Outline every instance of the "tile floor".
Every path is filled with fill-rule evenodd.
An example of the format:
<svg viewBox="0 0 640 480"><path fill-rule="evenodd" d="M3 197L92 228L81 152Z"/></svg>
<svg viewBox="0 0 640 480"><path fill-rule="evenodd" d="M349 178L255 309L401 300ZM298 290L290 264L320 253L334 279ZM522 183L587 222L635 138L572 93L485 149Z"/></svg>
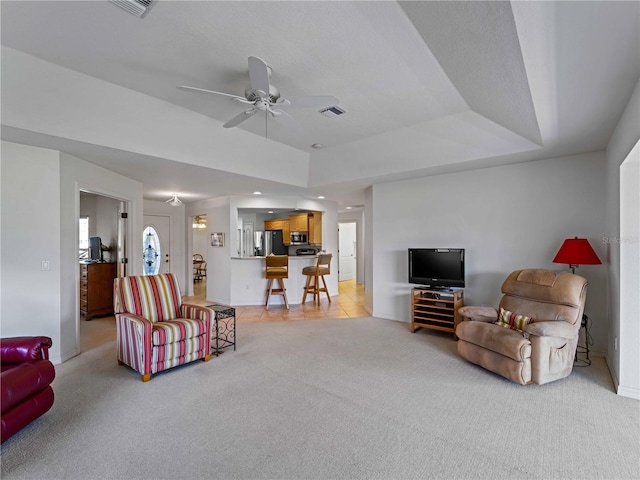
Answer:
<svg viewBox="0 0 640 480"><path fill-rule="evenodd" d="M299 320L335 318L353 318L371 316L365 308L364 289L363 285L357 285L354 280L347 281L339 282L339 295L333 296L330 304L323 293L319 307L308 296L308 301L303 305L290 305L289 311L282 305L270 305L269 310L262 306L236 306L236 321L240 323ZM201 305L206 305L210 303L205 300L206 288L206 279L194 283L194 296L183 296L183 302Z"/></svg>

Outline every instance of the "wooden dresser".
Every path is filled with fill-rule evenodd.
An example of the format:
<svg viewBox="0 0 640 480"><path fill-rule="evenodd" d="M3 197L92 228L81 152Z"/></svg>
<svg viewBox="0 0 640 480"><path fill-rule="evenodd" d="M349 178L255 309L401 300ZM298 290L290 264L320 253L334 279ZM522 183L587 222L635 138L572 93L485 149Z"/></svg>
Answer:
<svg viewBox="0 0 640 480"><path fill-rule="evenodd" d="M85 318L85 320L89 320L95 316L113 315L113 282L116 277L116 263L90 263L88 264L80 263L80 312Z"/></svg>

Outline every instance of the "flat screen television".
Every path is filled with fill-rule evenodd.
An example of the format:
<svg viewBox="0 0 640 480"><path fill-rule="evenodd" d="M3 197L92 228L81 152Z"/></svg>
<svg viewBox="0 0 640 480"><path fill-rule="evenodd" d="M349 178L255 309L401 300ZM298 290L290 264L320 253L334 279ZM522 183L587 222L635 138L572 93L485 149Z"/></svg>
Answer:
<svg viewBox="0 0 640 480"><path fill-rule="evenodd" d="M447 290L451 288L460 288L465 286L465 249L438 248L412 248L408 250L408 277L409 283L423 285L429 288Z"/></svg>
<svg viewBox="0 0 640 480"><path fill-rule="evenodd" d="M89 237L89 256L90 260L95 261L103 261L102 245L100 237Z"/></svg>

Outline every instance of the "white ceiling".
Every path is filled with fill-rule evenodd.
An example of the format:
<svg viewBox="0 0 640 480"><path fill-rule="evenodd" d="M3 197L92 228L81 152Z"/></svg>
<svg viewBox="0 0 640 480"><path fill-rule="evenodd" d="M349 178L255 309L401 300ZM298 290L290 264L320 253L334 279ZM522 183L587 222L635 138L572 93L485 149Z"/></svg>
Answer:
<svg viewBox="0 0 640 480"><path fill-rule="evenodd" d="M146 199L165 200L170 192L179 192L186 201L258 190L283 194L316 196L321 193L343 205L362 202L362 189L377 182L603 150L640 76L640 2L275 2L159 1L142 20L105 1L1 2L2 78L2 139L57 149L143 182ZM290 109L302 131L289 130L270 120L265 141L265 120L257 115L234 129L223 129L221 125L241 111L244 105L223 96L193 94L174 88L182 84L241 95L248 83L247 57L259 56L273 68L271 81L283 95L335 95L347 114L331 119L312 109ZM325 145L320 151L311 149L313 142Z"/></svg>

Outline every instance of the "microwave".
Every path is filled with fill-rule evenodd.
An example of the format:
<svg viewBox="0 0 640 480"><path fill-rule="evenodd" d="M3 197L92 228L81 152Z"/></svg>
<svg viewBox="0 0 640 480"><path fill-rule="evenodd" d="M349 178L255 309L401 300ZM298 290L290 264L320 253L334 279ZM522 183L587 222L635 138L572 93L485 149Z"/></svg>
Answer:
<svg viewBox="0 0 640 480"><path fill-rule="evenodd" d="M293 245L304 245L308 244L308 233L306 232L291 232L290 235L290 244Z"/></svg>

